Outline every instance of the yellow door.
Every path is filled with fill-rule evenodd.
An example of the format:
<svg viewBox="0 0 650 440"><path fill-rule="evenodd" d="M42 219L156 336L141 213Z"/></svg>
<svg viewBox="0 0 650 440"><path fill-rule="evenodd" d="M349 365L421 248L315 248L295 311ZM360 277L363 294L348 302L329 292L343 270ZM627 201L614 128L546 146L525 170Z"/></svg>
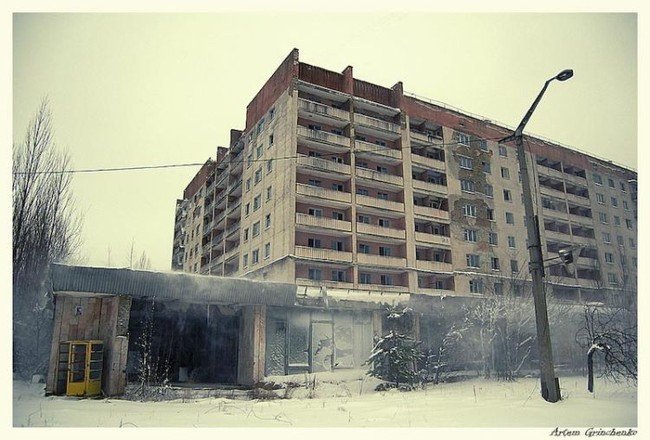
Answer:
<svg viewBox="0 0 650 440"><path fill-rule="evenodd" d="M84 342L72 342L70 347L69 356L68 381L66 394L70 396L84 396L86 389L86 374L87 352L88 344Z"/></svg>

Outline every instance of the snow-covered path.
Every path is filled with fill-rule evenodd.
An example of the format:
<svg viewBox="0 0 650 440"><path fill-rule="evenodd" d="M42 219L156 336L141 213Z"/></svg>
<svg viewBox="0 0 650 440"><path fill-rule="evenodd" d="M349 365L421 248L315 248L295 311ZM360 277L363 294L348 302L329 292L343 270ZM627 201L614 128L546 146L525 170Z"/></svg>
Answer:
<svg viewBox="0 0 650 440"><path fill-rule="evenodd" d="M578 377L560 378L564 400L556 404L546 403L539 397L538 379L521 379L514 383L478 380L432 386L427 389L410 392L373 392L374 382L360 377L338 383L326 379L318 380L314 398L306 398L307 389L297 389L294 398L285 400L251 401L210 398L186 401L149 402L145 403L113 399L94 400L43 396L43 386L14 381L13 426L154 427L254 427L267 426L290 427L540 427L637 426L636 389L596 380L596 396L590 395L585 389L587 380Z"/></svg>

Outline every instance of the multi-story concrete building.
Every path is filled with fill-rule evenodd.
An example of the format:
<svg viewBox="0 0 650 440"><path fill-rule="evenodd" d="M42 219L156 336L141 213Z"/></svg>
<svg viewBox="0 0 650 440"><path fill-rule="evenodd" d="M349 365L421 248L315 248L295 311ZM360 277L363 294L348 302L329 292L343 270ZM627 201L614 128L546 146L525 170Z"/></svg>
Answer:
<svg viewBox="0 0 650 440"><path fill-rule="evenodd" d="M509 128L404 92L400 81L390 89L354 78L352 66L338 73L300 62L294 49L247 106L245 130L232 130L229 148L218 148L215 161L208 161L185 189L182 201L177 203L174 266L190 272L291 282L301 285L358 291L472 296L520 288L528 276L525 219L515 146L497 142L512 132ZM525 136L530 155L529 172L534 180L535 208L538 213L545 258L557 257L559 248L574 247L575 264L550 266L546 276L556 297L602 301L606 292L636 291L637 265L636 172L544 139Z"/></svg>

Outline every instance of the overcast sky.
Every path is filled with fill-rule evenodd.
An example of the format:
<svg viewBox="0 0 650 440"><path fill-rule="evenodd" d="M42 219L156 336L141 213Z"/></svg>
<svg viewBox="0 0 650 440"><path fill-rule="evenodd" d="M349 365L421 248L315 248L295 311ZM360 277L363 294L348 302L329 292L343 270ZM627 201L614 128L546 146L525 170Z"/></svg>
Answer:
<svg viewBox="0 0 650 440"><path fill-rule="evenodd" d="M637 165L637 23L636 14L494 14L373 13L347 14L263 13L192 14L16 14L13 21L13 141L21 141L29 121L46 95L51 102L57 145L69 149L75 169L198 162L214 157L216 146L228 145L229 129L244 127L246 105L293 47L299 48L301 61L338 71L354 65L354 77L388 87L402 80L406 90L515 127L546 80L565 68L573 68L576 76L565 83L553 82L526 130L635 169ZM84 217L82 254L88 264L106 265L110 248L112 264L125 265L132 240L138 253L145 249L155 269L170 268L175 201L198 168L74 175L74 193Z"/></svg>

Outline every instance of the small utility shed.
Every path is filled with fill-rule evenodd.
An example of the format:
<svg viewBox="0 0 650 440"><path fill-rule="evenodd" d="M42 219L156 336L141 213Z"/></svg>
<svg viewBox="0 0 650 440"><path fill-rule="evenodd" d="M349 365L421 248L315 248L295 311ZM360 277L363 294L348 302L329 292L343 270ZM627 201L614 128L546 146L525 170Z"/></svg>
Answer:
<svg viewBox="0 0 650 440"><path fill-rule="evenodd" d="M128 373L133 374L145 349L158 370L175 382L186 381L251 385L263 378L265 373L266 317L267 306L274 307L291 308L296 305L296 286L292 284L253 281L244 279L113 268L73 266L53 264L51 268L51 284L55 305L53 337L46 389L46 394L59 394L64 392L58 372L59 344L64 341L96 339L104 341L104 361L101 387L105 395L118 395L124 393Z"/></svg>

